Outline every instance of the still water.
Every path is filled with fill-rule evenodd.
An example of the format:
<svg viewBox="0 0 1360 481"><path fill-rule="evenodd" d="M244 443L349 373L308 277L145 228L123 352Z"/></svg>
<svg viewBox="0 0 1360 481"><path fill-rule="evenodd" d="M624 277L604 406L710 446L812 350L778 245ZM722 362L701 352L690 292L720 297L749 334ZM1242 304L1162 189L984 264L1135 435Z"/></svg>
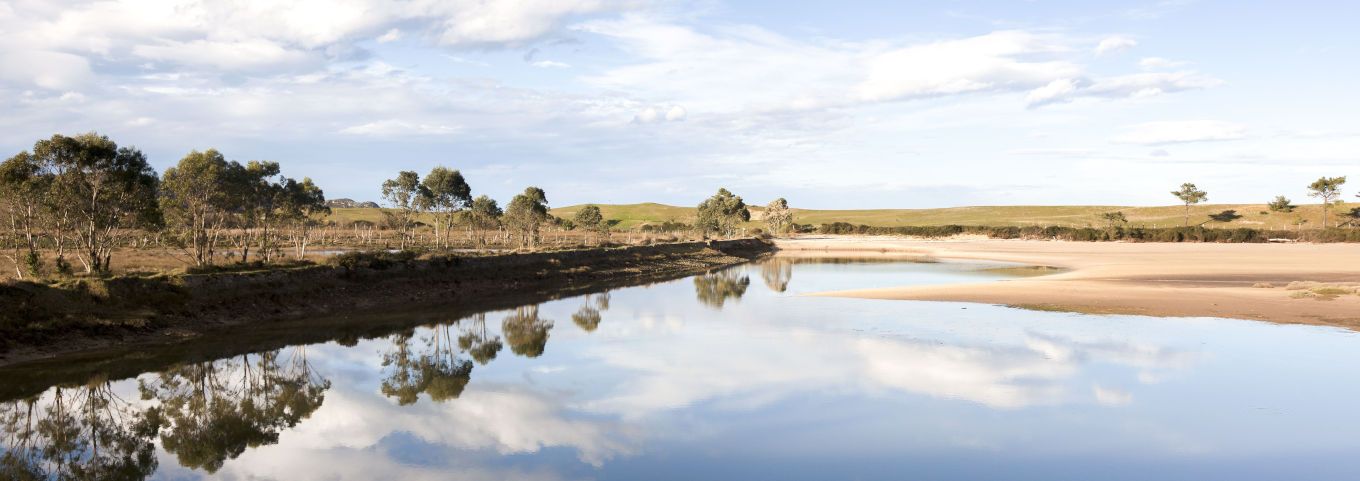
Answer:
<svg viewBox="0 0 1360 481"><path fill-rule="evenodd" d="M1360 470L1360 338L1346 330L1217 319L1170 319L1028 311L987 305L820 298L798 294L861 287L1006 280L995 264L819 261L776 259L705 275L437 322L413 318L412 328L366 339L356 338L159 367L129 379L94 378L0 403L1 479L543 480L1141 479L1358 479Z"/></svg>

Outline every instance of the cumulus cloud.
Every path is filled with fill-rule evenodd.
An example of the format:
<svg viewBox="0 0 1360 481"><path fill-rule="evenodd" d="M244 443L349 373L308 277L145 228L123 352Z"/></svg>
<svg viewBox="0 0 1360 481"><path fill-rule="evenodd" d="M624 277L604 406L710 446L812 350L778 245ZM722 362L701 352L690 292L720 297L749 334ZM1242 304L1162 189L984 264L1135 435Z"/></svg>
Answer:
<svg viewBox="0 0 1360 481"><path fill-rule="evenodd" d="M633 121L637 123L645 124L663 122L674 122L683 121L687 116L687 110L679 105L668 107L647 107L635 115Z"/></svg>
<svg viewBox="0 0 1360 481"><path fill-rule="evenodd" d="M1137 41L1131 38L1124 36L1112 36L1101 40L1095 49L1096 55L1104 55L1119 52L1130 49L1138 45Z"/></svg>
<svg viewBox="0 0 1360 481"><path fill-rule="evenodd" d="M1144 145L1155 145L1198 142L1236 140L1246 138L1248 129L1239 123L1211 120L1178 120L1141 123L1130 127L1122 134L1112 139L1115 143L1122 143Z"/></svg>

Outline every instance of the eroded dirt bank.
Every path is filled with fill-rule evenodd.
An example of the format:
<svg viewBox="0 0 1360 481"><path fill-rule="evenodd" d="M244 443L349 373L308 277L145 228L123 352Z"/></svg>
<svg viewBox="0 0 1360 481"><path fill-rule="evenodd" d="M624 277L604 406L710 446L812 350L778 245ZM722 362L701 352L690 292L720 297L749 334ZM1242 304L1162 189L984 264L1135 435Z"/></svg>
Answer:
<svg viewBox="0 0 1360 481"><path fill-rule="evenodd" d="M1005 261L1065 268L1062 273L996 282L933 286L899 287L820 293L826 296L914 300L976 302L1038 309L1107 314L1128 314L1181 317L1217 317L1360 328L1360 246L1344 244L1252 244L1072 242L970 239L938 241L844 236L804 238L778 241L782 255L912 255L924 257Z"/></svg>
<svg viewBox="0 0 1360 481"><path fill-rule="evenodd" d="M197 345L217 356L247 349L260 349L272 342L318 342L400 326L419 325L415 319L382 319L383 311L398 307L405 311L427 308L450 315L510 307L559 297L672 279L748 261L770 253L774 247L763 241L749 239L495 256L373 260L342 265L322 265L255 272L90 281L61 288L31 284L0 284L0 323L7 327L0 350L0 367L76 357L112 365L137 354L139 346Z"/></svg>

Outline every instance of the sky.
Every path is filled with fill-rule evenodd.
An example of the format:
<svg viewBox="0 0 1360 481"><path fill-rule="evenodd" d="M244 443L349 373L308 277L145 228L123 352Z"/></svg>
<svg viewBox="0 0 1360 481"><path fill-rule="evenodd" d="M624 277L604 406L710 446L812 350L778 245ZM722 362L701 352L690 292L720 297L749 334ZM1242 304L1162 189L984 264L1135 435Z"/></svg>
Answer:
<svg viewBox="0 0 1360 481"><path fill-rule="evenodd" d="M286 176L313 178L330 196L379 201L380 183L403 169L423 172L440 165L461 170L476 193L504 200L531 184L545 189L552 204L657 202L692 206L722 186L759 205L782 196L794 207L840 209L1036 204L1164 205L1176 202L1168 193L1183 182L1196 182L1214 202L1264 202L1278 194L1308 203L1305 185L1321 176L1351 175L1360 186L1360 98L1351 91L1360 72L1360 3L1329 1L1015 1L425 0L114 0L108 1L0 0L0 154L12 155L51 135L95 131L145 151L159 170L171 166L191 150L218 149L231 160L278 160Z"/></svg>

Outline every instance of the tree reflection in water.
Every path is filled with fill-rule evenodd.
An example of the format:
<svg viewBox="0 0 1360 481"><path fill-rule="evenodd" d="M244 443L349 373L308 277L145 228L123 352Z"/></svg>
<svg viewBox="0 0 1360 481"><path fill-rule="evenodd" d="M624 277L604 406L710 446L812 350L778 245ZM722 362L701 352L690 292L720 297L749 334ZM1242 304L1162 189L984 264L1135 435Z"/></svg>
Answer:
<svg viewBox="0 0 1360 481"><path fill-rule="evenodd" d="M721 309L728 299L739 300L745 293L749 285L750 281L748 276L736 269L728 269L694 277L694 283L698 300L704 304L716 308Z"/></svg>
<svg viewBox="0 0 1360 481"><path fill-rule="evenodd" d="M540 318L539 309L537 305L519 307L502 321L502 330L511 349L517 355L532 358L536 358L543 354L549 335L549 331L553 326L553 321Z"/></svg>
<svg viewBox="0 0 1360 481"><path fill-rule="evenodd" d="M410 346L415 331L406 331L390 338L394 347L383 355L384 376L381 387L383 394L396 400L402 406L414 404L423 392L433 401L440 402L458 398L469 381L473 367L472 361L458 358L459 350L454 346L455 341L449 325L432 327L430 337L425 340L425 350L419 354Z"/></svg>
<svg viewBox="0 0 1360 481"><path fill-rule="evenodd" d="M0 429L4 437L4 451L0 458L0 479L19 480L71 479L76 480L141 480L154 472L158 465L152 440L158 428L156 412L140 412L113 392L111 383L106 380L95 380L81 387L56 387L42 395L0 404Z"/></svg>
<svg viewBox="0 0 1360 481"><path fill-rule="evenodd" d="M478 363L484 365L495 359L498 353L503 347L500 337L490 335L486 323L486 313L480 313L469 318L470 322L464 324L464 333L458 338L459 348L465 351Z"/></svg>
<svg viewBox="0 0 1360 481"><path fill-rule="evenodd" d="M584 302L582 306L572 317L573 322L586 332L592 332L597 329L602 319L601 312L608 310L610 301L609 294L606 292L601 294L582 296Z"/></svg>
<svg viewBox="0 0 1360 481"><path fill-rule="evenodd" d="M276 443L281 430L294 427L320 407L330 382L313 373L306 359L305 347L295 347L289 362L280 362L279 350L236 358L177 366L159 374L156 379L139 383L143 399L159 401L159 407L149 411L160 414L162 448L176 456L181 465L213 473L220 469L226 459L233 459L249 448Z"/></svg>
<svg viewBox="0 0 1360 481"><path fill-rule="evenodd" d="M791 280L794 263L791 258L769 258L760 264L762 278L766 286L772 291L781 293L786 291Z"/></svg>
<svg viewBox="0 0 1360 481"><path fill-rule="evenodd" d="M303 347L293 348L289 362L280 362L279 350L229 359L176 366L138 384L144 405L136 406L118 396L107 379L95 379L82 386L58 386L41 395L0 404L0 428L5 448L0 458L0 479L140 480L149 476L158 468L154 440L160 435L161 446L186 467L216 472L226 459L238 457L246 448L277 442L279 430L293 427L320 407L330 383L311 372Z"/></svg>

